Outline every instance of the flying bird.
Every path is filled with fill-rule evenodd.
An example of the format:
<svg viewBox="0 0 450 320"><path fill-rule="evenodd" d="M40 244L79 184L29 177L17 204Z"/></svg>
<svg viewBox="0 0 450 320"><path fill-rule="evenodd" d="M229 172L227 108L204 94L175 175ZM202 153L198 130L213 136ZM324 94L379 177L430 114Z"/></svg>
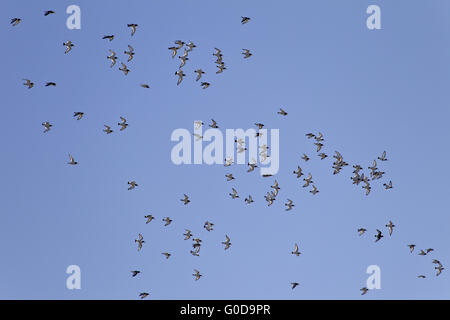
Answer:
<svg viewBox="0 0 450 320"><path fill-rule="evenodd" d="M229 193L229 194L233 200L234 199L239 198L239 196L237 192L233 187L232 190L233 193Z"/></svg>
<svg viewBox="0 0 450 320"><path fill-rule="evenodd" d="M377 242L383 237L384 237L382 234L382 232L380 230L376 229L377 233L375 236L376 240L374 241Z"/></svg>
<svg viewBox="0 0 450 320"><path fill-rule="evenodd" d="M214 224L208 221L206 221L204 225L204 228L209 232L213 230L214 230L213 227Z"/></svg>
<svg viewBox="0 0 450 320"><path fill-rule="evenodd" d="M47 87L52 86L56 86L56 83L54 82L46 82L45 86Z"/></svg>
<svg viewBox="0 0 450 320"><path fill-rule="evenodd" d="M292 285L292 289L294 289L300 284L296 282L292 282L291 285Z"/></svg>
<svg viewBox="0 0 450 320"><path fill-rule="evenodd" d="M12 18L10 24L11 22L12 26L17 26L22 20L23 19L17 18Z"/></svg>
<svg viewBox="0 0 450 320"><path fill-rule="evenodd" d="M142 235L142 234L139 233L138 235L138 239L135 239L135 243L138 243L138 250L139 252L142 248L144 242L145 243L144 239Z"/></svg>
<svg viewBox="0 0 450 320"><path fill-rule="evenodd" d="M186 76L186 74L184 74L184 73L180 68L179 70L175 72L175 75L179 76L178 77L177 85L179 85L182 81L184 76Z"/></svg>
<svg viewBox="0 0 450 320"><path fill-rule="evenodd" d="M299 248L296 242L294 248L294 251L291 252L291 254L296 255L298 257L301 253L300 251L299 253Z"/></svg>
<svg viewBox="0 0 450 320"><path fill-rule="evenodd" d="M396 226L391 222L393 221L389 221L389 222L386 226L389 230L389 234L391 237L393 230L393 228Z"/></svg>
<svg viewBox="0 0 450 320"><path fill-rule="evenodd" d="M130 70L129 70L125 64L121 62L122 67L118 69L121 71L126 75L128 74Z"/></svg>
<svg viewBox="0 0 450 320"><path fill-rule="evenodd" d="M185 204L183 205L186 205L190 202L189 197L188 195L184 194L184 198L179 201L181 201Z"/></svg>
<svg viewBox="0 0 450 320"><path fill-rule="evenodd" d="M77 120L81 120L84 114L83 112L74 112L73 118L74 117L76 117Z"/></svg>
<svg viewBox="0 0 450 320"><path fill-rule="evenodd" d="M251 195L249 195L247 199L246 197L244 200L247 204L250 204L255 201L253 200Z"/></svg>
<svg viewBox="0 0 450 320"><path fill-rule="evenodd" d="M225 250L229 249L231 245L230 239L226 234L226 240L223 242L221 243L225 245L224 251Z"/></svg>
<svg viewBox="0 0 450 320"><path fill-rule="evenodd" d="M47 121L43 122L42 124L45 128L44 133L49 132L47 131L51 131L50 130L53 125L51 124Z"/></svg>
<svg viewBox="0 0 450 320"><path fill-rule="evenodd" d="M128 181L127 184L131 186L127 189L130 190L136 189L134 188L138 186L138 185L135 181Z"/></svg>
<svg viewBox="0 0 450 320"><path fill-rule="evenodd" d="M127 62L130 62L133 58L135 54L134 49L132 46L128 45L129 50L127 52L125 49L124 54L128 55L128 59Z"/></svg>
<svg viewBox="0 0 450 320"><path fill-rule="evenodd" d="M32 83L31 80L27 79L22 79L26 81L23 85L27 86L29 90L30 89L31 89L34 85L33 81Z"/></svg>
<svg viewBox="0 0 450 320"><path fill-rule="evenodd" d="M114 39L114 35L106 35L101 38L103 39L109 39L107 40L112 41Z"/></svg>
<svg viewBox="0 0 450 320"><path fill-rule="evenodd" d="M241 24L245 24L249 22L251 19L252 18L246 17L241 17Z"/></svg>
<svg viewBox="0 0 450 320"><path fill-rule="evenodd" d="M287 208L286 207L285 211L289 211L296 205L294 205L292 200L288 199L286 200L289 202L285 203L285 205Z"/></svg>
<svg viewBox="0 0 450 320"><path fill-rule="evenodd" d="M110 133L114 132L111 128L110 126L106 125L104 125L105 129L102 130L107 134L111 134Z"/></svg>
<svg viewBox="0 0 450 320"><path fill-rule="evenodd" d="M196 81L199 81L201 78L204 73L205 75L205 73L202 69L198 69L193 72L197 73Z"/></svg>
<svg viewBox="0 0 450 320"><path fill-rule="evenodd" d="M152 215L147 215L143 217L147 219L146 224L150 223L154 218Z"/></svg>
<svg viewBox="0 0 450 320"><path fill-rule="evenodd" d="M132 272L131 270L132 276L133 277L135 277L141 272L137 270L133 270Z"/></svg>
<svg viewBox="0 0 450 320"><path fill-rule="evenodd" d="M173 220L172 220L168 217L163 218L165 219L161 219L166 222L164 226L168 226Z"/></svg>
<svg viewBox="0 0 450 320"><path fill-rule="evenodd" d="M210 85L210 83L208 82L201 82L201 85L202 89L205 89L209 87Z"/></svg>
<svg viewBox="0 0 450 320"><path fill-rule="evenodd" d="M121 128L120 131L121 131L125 130L128 126L127 120L124 117L120 116L121 122L118 122L118 125L122 127Z"/></svg>
<svg viewBox="0 0 450 320"><path fill-rule="evenodd" d="M360 228L356 231L358 231L360 236L364 234L367 230L364 228Z"/></svg>
<svg viewBox="0 0 450 320"><path fill-rule="evenodd" d="M78 161L77 163L71 155L70 153L69 156L70 162L68 162L68 164L73 165L79 164L78 163Z"/></svg>
<svg viewBox="0 0 450 320"><path fill-rule="evenodd" d="M381 161L387 161L388 159L386 157L386 151L383 151L382 156L377 158Z"/></svg>
<svg viewBox="0 0 450 320"><path fill-rule="evenodd" d="M250 50L246 49L241 49L243 50L242 54L244 55L244 58L248 58L253 55L252 54L251 52L250 54Z"/></svg>
<svg viewBox="0 0 450 320"><path fill-rule="evenodd" d="M72 50L72 47L76 46L69 40L69 41L63 43L63 44L66 48L65 53L66 54Z"/></svg>
<svg viewBox="0 0 450 320"><path fill-rule="evenodd" d="M194 269L195 274L194 272L193 276L194 276L196 281L200 279L201 276L202 278L202 276L198 270Z"/></svg>
<svg viewBox="0 0 450 320"><path fill-rule="evenodd" d="M167 258L165 259L170 259L168 258L172 255L171 254L167 252L165 252L161 253Z"/></svg>
<svg viewBox="0 0 450 320"><path fill-rule="evenodd" d="M410 250L411 254L413 252L416 245L414 244L409 244L408 246Z"/></svg>
<svg viewBox="0 0 450 320"><path fill-rule="evenodd" d="M111 60L111 66L110 64L111 69L116 63L117 57L116 58L116 53L110 49L109 50L111 53L112 54L106 57L108 58L106 59Z"/></svg>
<svg viewBox="0 0 450 320"><path fill-rule="evenodd" d="M142 299L146 298L149 294L150 293L144 292L143 292L139 294L139 297Z"/></svg>
<svg viewBox="0 0 450 320"><path fill-rule="evenodd" d="M135 36L134 35L136 31L137 26L138 28L138 24L134 24L135 23L131 24L127 24L128 27L131 28L131 36Z"/></svg>
<svg viewBox="0 0 450 320"><path fill-rule="evenodd" d="M280 107L280 111L276 112L279 114L285 116L288 114L286 111L281 108Z"/></svg>
<svg viewBox="0 0 450 320"><path fill-rule="evenodd" d="M51 10L48 10L44 12L44 16L47 16L51 14L55 14L55 11Z"/></svg>

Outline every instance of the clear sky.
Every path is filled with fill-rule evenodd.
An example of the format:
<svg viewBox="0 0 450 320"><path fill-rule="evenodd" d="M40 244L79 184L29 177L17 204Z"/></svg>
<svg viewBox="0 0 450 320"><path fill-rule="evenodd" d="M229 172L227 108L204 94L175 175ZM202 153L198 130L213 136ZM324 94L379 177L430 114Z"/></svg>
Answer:
<svg viewBox="0 0 450 320"><path fill-rule="evenodd" d="M2 48L0 56L2 62L0 106L2 111L0 209L0 299L137 299L139 292L147 291L155 299L449 299L450 226L448 172L450 50L449 39L449 1L384 0L220 1L195 0L110 2L102 1L42 1L4 0L0 12ZM208 124L213 117L221 128L253 128L256 121L280 130L280 170L276 177L282 190L270 208L263 199L274 179L247 172L247 166L174 165L170 159L172 131L178 128L193 130L193 121L199 119ZM334 177L331 168L333 151L338 150L350 165L357 163L367 168L385 149L389 160L379 166L386 174L366 197L362 189L351 184L351 165ZM177 87L178 59L171 59L168 48L178 39L197 43L183 69L188 77ZM109 66L108 49L114 49L122 60L129 43L136 51L128 76ZM381 269L381 288L361 297L359 289L366 285L366 267L377 264ZM366 8L373 3L381 7L382 30L369 31L366 26ZM291 172L299 165L312 175L320 192L314 197ZM73 3L81 7L81 30L66 29L66 8ZM328 159L321 161L305 132L323 132ZM81 290L66 289L67 266L78 265L81 269ZM182 240L185 227L204 240L199 258L189 254L192 242ZM214 46L221 49L228 69L216 76ZM204 91L194 79L194 69L202 68L211 86ZM431 260L439 259L446 268L438 278ZM141 252L137 252L134 240L142 232L146 242ZM121 115L128 119L129 127L120 133L117 124ZM70 40L76 45L69 54L64 54L63 42ZM295 208L287 213L283 204L287 198L294 200ZM397 225L391 238L384 226L391 220ZM424 257L417 255L417 250L432 247L436 251ZM232 248L223 251L224 234L231 236ZM209 234L202 226L206 219L216 224ZM234 186L242 198L233 200L227 195ZM193 201L186 207L179 201L186 192ZM72 116L74 111L85 111L85 117L77 122ZM301 257L290 254L296 241L300 245ZM128 23L138 23L136 35L131 38ZM42 121L51 121L53 128L44 135ZM374 236L377 227L386 235L375 244ZM381 185L391 179L395 188L386 192ZM36 83L31 90L22 85L24 77ZM242 199L252 193L255 202L248 207ZM243 60L242 48L249 48L254 56ZM80 163L76 166L68 166L68 152ZM110 124L115 132L106 136L102 125ZM198 282L192 276L194 267L204 275ZM16 28L8 24L13 17L23 18ZM126 190L131 179L140 185L133 191ZM237 179L226 183L224 175L231 171ZM146 226L144 216L151 213L156 219ZM168 215L174 221L166 228L161 220ZM241 16L251 16L249 24L240 25ZM281 106L289 113L285 118L276 113ZM305 152L312 158L307 164L299 158ZM136 268L143 273L133 279L129 273ZM357 228L364 227L369 231L359 238ZM102 40L103 35L115 34L114 41ZM412 242L418 246L412 255L407 246ZM44 17L43 11L53 9L57 14ZM57 87L44 87L46 81L56 81ZM167 261L161 253L166 251L173 254ZM140 88L140 83L149 83L150 89ZM301 285L292 291L290 281Z"/></svg>

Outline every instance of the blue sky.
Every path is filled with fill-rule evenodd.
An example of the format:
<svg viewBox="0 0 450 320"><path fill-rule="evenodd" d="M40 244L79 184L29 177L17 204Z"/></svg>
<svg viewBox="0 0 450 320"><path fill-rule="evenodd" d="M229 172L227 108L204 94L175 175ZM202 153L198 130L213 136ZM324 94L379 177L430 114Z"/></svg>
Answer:
<svg viewBox="0 0 450 320"><path fill-rule="evenodd" d="M450 282L446 270L437 278L431 260L450 261L448 162L450 77L448 36L450 4L444 0L352 1L228 1L134 1L125 5L101 1L41 1L7 0L2 2L0 37L5 44L0 56L3 65L0 77L3 134L1 138L0 237L2 260L0 267L0 299L136 299L139 292L148 291L151 299L450 299ZM213 117L221 128L251 128L256 121L280 130L280 170L276 177L282 187L275 203L268 208L263 197L274 180L246 172L247 166L174 165L170 159L172 131L178 128L193 130L194 119L209 123ZM367 198L361 188L351 185L351 166L333 177L331 156L337 149L351 165L358 163L366 167L386 149L389 161L379 165L387 174ZM197 43L183 71L188 75L180 86L176 86L178 59L171 59L168 48L178 39ZM128 76L109 66L108 49L114 49L122 60L129 43L136 51ZM381 267L381 288L361 297L359 289L367 283L366 267L376 264ZM291 173L298 165L312 174L321 193L312 196ZM366 7L372 3L381 6L382 30L366 29ZM67 30L65 8L73 3L81 7L81 30ZM305 132L323 132L328 159L320 161ZM72 264L81 266L81 290L67 290L65 269ZM190 256L191 242L182 240L185 227L204 240L200 257ZM221 48L228 70L217 76L212 48ZM211 86L202 91L192 70L202 67ZM432 247L436 250L425 258L409 252L408 243L415 243L419 249ZM142 252L137 252L134 240L142 232L146 241ZM116 124L123 115L130 126L120 133ZM62 43L70 39L76 46L65 56ZM397 225L391 238L384 226L390 219ZM375 244L373 234L381 227L386 237ZM294 200L295 208L287 213L283 204L287 198ZM234 244L229 251L222 250L226 233ZM298 258L290 254L296 241L303 255ZM235 186L242 199L233 201L228 195ZM254 56L243 60L240 49L250 48ZM126 189L129 180L136 180L140 186L131 192ZM395 188L385 192L380 183L392 180ZM24 77L32 80L36 86L29 90L22 85ZM207 219L216 225L210 234L202 226ZM42 121L50 121L54 128L44 135ZM69 151L79 163L78 167L67 165ZM186 207L179 201L186 192L193 201ZM13 16L24 19L16 28L8 24ZM247 207L242 198L252 193L255 203ZM111 124L115 132L107 136L102 130L104 124ZM140 24L132 39L127 23ZM71 117L74 111L86 112L81 122ZM196 267L204 276L196 282L191 275ZM146 226L144 216L150 213L157 218ZM169 215L174 221L166 228L161 219ZM281 106L289 113L286 118L275 114ZM224 175L232 171L237 180L226 182ZM247 25L240 25L241 15L253 18ZM129 275L134 268L143 271L136 279ZM300 158L304 152L312 158L306 165ZM166 250L174 254L168 261L160 254ZM111 42L100 38L111 33L117 37ZM358 237L358 227L369 229L366 235ZM48 80L58 83L55 88L43 87ZM44 18L44 10L56 10L56 14ZM292 281L301 283L294 291L289 287ZM140 83L150 83L150 90L139 87ZM424 273L427 279L415 278Z"/></svg>

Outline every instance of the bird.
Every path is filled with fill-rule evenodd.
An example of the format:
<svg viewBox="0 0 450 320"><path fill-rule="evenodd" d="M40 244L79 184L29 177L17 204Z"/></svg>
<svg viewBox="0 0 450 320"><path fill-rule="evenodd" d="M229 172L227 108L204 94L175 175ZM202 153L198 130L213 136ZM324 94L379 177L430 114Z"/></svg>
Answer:
<svg viewBox="0 0 450 320"><path fill-rule="evenodd" d="M227 179L227 181L231 181L232 180L236 178L234 178L232 173L229 174L226 174L225 176Z"/></svg>
<svg viewBox="0 0 450 320"><path fill-rule="evenodd" d="M167 258L165 259L170 259L168 258L172 255L171 254L167 252L165 252L161 253Z"/></svg>
<svg viewBox="0 0 450 320"><path fill-rule="evenodd" d="M56 12L52 10L48 10L44 12L44 16L48 16L49 14L53 14Z"/></svg>
<svg viewBox="0 0 450 320"><path fill-rule="evenodd" d="M172 46L172 47L167 48L172 51L172 60L177 54L177 50L178 50L177 48Z"/></svg>
<svg viewBox="0 0 450 320"><path fill-rule="evenodd" d="M56 86L56 83L54 82L46 82L45 86L47 87L52 86Z"/></svg>
<svg viewBox="0 0 450 320"><path fill-rule="evenodd" d="M201 82L201 85L202 89L205 89L209 87L210 85L210 83L208 82Z"/></svg>
<svg viewBox="0 0 450 320"><path fill-rule="evenodd" d="M194 269L195 274L194 272L193 276L194 276L196 281L199 280L202 276L198 270L196 269Z"/></svg>
<svg viewBox="0 0 450 320"><path fill-rule="evenodd" d="M196 141L199 141L203 139L203 136L199 134L195 133L193 133L193 137L194 135L196 137Z"/></svg>
<svg viewBox="0 0 450 320"><path fill-rule="evenodd" d="M189 197L188 195L184 194L184 198L179 200L181 201L185 204L183 205L186 205L190 202Z"/></svg>
<svg viewBox="0 0 450 320"><path fill-rule="evenodd" d="M186 76L186 74L184 74L184 73L180 68L179 70L175 72L175 75L179 76L178 77L177 85L179 85L182 81L184 76Z"/></svg>
<svg viewBox="0 0 450 320"><path fill-rule="evenodd" d="M323 152L318 155L321 159L322 160L326 158L327 157L329 157L324 153Z"/></svg>
<svg viewBox="0 0 450 320"><path fill-rule="evenodd" d="M17 18L12 18L10 24L11 22L12 26L17 26L22 20L23 19Z"/></svg>
<svg viewBox="0 0 450 320"><path fill-rule="evenodd" d="M147 219L146 224L150 223L154 218L152 215L147 215L143 217Z"/></svg>
<svg viewBox="0 0 450 320"><path fill-rule="evenodd" d="M314 137L314 139L318 142L322 142L323 140L324 142L323 135L320 131L317 136Z"/></svg>
<svg viewBox="0 0 450 320"><path fill-rule="evenodd" d="M247 199L246 197L244 200L247 204L250 204L255 201L253 200L251 195L249 195Z"/></svg>
<svg viewBox="0 0 450 320"><path fill-rule="evenodd" d="M173 220L172 220L168 217L163 218L165 219L161 219L166 222L164 226L168 226Z"/></svg>
<svg viewBox="0 0 450 320"><path fill-rule="evenodd" d="M364 189L366 189L366 196L369 195L369 194L371 190L371 188L370 184L367 183L363 186L361 187Z"/></svg>
<svg viewBox="0 0 450 320"><path fill-rule="evenodd" d="M111 128L110 126L106 125L104 125L105 129L102 130L107 134L111 134L110 133L114 132Z"/></svg>
<svg viewBox="0 0 450 320"><path fill-rule="evenodd" d="M294 289L300 284L296 282L292 282L291 285L292 285L292 289Z"/></svg>
<svg viewBox="0 0 450 320"><path fill-rule="evenodd" d="M121 71L126 75L128 74L130 70L129 70L125 64L121 62L122 67L118 69Z"/></svg>
<svg viewBox="0 0 450 320"><path fill-rule="evenodd" d="M304 135L309 139L313 138L316 136L312 133L308 133Z"/></svg>
<svg viewBox="0 0 450 320"><path fill-rule="evenodd" d="M124 54L128 55L128 59L127 62L130 62L133 58L135 54L134 52L134 48L132 46L128 45L129 50L128 51L124 51Z"/></svg>
<svg viewBox="0 0 450 320"><path fill-rule="evenodd" d="M392 184L392 180L391 182L390 180L388 184L384 183L383 186L384 186L386 190L391 189L393 188Z"/></svg>
<svg viewBox="0 0 450 320"><path fill-rule="evenodd" d="M23 84L29 88L27 89L31 89L34 85L33 81L32 83L31 80L27 79L23 79L23 80L27 81Z"/></svg>
<svg viewBox="0 0 450 320"><path fill-rule="evenodd" d="M208 221L206 221L204 225L204 228L209 232L215 229L212 228L214 224Z"/></svg>
<svg viewBox="0 0 450 320"><path fill-rule="evenodd" d="M387 161L388 159L386 157L386 151L383 151L382 156L377 158L381 161Z"/></svg>
<svg viewBox="0 0 450 320"><path fill-rule="evenodd" d="M285 205L287 208L286 207L285 211L289 211L296 205L294 205L292 200L288 199L286 200L289 202L285 203Z"/></svg>
<svg viewBox="0 0 450 320"><path fill-rule="evenodd" d="M142 299L146 298L149 294L150 293L144 292L143 292L139 294L140 298Z"/></svg>
<svg viewBox="0 0 450 320"><path fill-rule="evenodd" d="M135 239L135 243L138 243L138 250L139 252L142 248L144 242L145 243L144 239L141 233L138 234L138 239Z"/></svg>
<svg viewBox="0 0 450 320"><path fill-rule="evenodd" d="M121 131L125 130L128 126L128 123L126 123L127 121L124 117L120 116L120 118L122 122L118 122L118 125L122 127L121 128L120 131Z"/></svg>
<svg viewBox="0 0 450 320"><path fill-rule="evenodd" d="M360 228L356 231L358 231L360 236L364 234L367 230L364 228Z"/></svg>
<svg viewBox="0 0 450 320"><path fill-rule="evenodd" d="M116 58L116 53L110 49L109 50L111 53L112 54L106 57L108 58L106 59L111 60L111 61L112 62L110 66L111 68L116 64L117 56Z"/></svg>
<svg viewBox="0 0 450 320"><path fill-rule="evenodd" d="M241 17L241 24L245 24L249 22L251 19L252 18L246 17Z"/></svg>
<svg viewBox="0 0 450 320"><path fill-rule="evenodd" d="M213 119L211 119L212 123L212 124L209 125L209 127L214 128L220 128L217 126L217 122Z"/></svg>
<svg viewBox="0 0 450 320"><path fill-rule="evenodd" d="M193 72L197 73L197 76L195 81L199 81L201 78L204 73L205 75L205 73L202 69L198 69Z"/></svg>
<svg viewBox="0 0 450 320"><path fill-rule="evenodd" d="M302 158L300 159L302 159L306 162L311 159L305 154L303 154Z"/></svg>
<svg viewBox="0 0 450 320"><path fill-rule="evenodd" d="M223 242L221 243L225 245L224 251L225 250L229 249L231 245L230 238L229 239L228 235L224 236L226 237L226 240Z"/></svg>
<svg viewBox="0 0 450 320"><path fill-rule="evenodd" d="M128 181L127 184L131 186L127 189L129 190L136 189L134 188L138 186L138 184L134 181Z"/></svg>
<svg viewBox="0 0 450 320"><path fill-rule="evenodd" d="M222 73L225 69L228 69L223 65L217 65L216 67L220 69L217 71L216 70L216 74Z"/></svg>
<svg viewBox="0 0 450 320"><path fill-rule="evenodd" d="M179 56L180 61L181 59L181 65L180 63L179 69L180 69L185 65L187 60L188 60L190 59L186 56Z"/></svg>
<svg viewBox="0 0 450 320"><path fill-rule="evenodd" d="M435 250L431 248L427 248L429 249L426 249L426 252L427 254Z"/></svg>
<svg viewBox="0 0 450 320"><path fill-rule="evenodd" d="M365 295L369 289L368 289L365 287L361 288L360 291L362 291L361 295Z"/></svg>
<svg viewBox="0 0 450 320"><path fill-rule="evenodd" d="M187 240L191 238L192 236L192 234L190 230L186 229L185 228L186 233L182 234L185 236L184 240Z"/></svg>
<svg viewBox="0 0 450 320"><path fill-rule="evenodd" d="M317 143L314 143L317 147L316 151L319 152L323 146L323 144L319 142L315 142Z"/></svg>
<svg viewBox="0 0 450 320"><path fill-rule="evenodd" d="M184 42L180 40L177 40L173 42L178 46L175 48L180 49L181 49L185 43L186 42Z"/></svg>
<svg viewBox="0 0 450 320"><path fill-rule="evenodd" d="M418 275L417 278L426 278L426 276L424 275Z"/></svg>
<svg viewBox="0 0 450 320"><path fill-rule="evenodd" d="M427 254L424 250L420 250L420 253L419 251L418 255L425 256Z"/></svg>
<svg viewBox="0 0 450 320"><path fill-rule="evenodd" d="M73 118L74 117L76 117L77 120L81 120L81 119L84 115L84 113L82 112L74 112Z"/></svg>
<svg viewBox="0 0 450 320"><path fill-rule="evenodd" d="M244 58L248 58L253 55L252 54L251 52L250 54L250 50L246 49L241 49L243 50L242 54L244 55Z"/></svg>
<svg viewBox="0 0 450 320"><path fill-rule="evenodd" d="M277 179L276 181L275 179L274 184L275 185L269 186L275 190L274 192L275 196L279 193L278 192L280 189Z"/></svg>
<svg viewBox="0 0 450 320"><path fill-rule="evenodd" d="M191 41L185 45L188 47L187 52L189 52L193 50L193 48L194 48L198 47Z"/></svg>
<svg viewBox="0 0 450 320"><path fill-rule="evenodd" d="M151 87L147 84L141 84L140 86L143 88L149 89Z"/></svg>
<svg viewBox="0 0 450 320"><path fill-rule="evenodd" d="M288 114L284 109L280 108L280 111L276 112L279 114L285 116Z"/></svg>
<svg viewBox="0 0 450 320"><path fill-rule="evenodd" d="M298 257L301 253L300 251L299 253L299 248L296 242L294 248L294 251L291 252L291 254L296 255Z"/></svg>
<svg viewBox="0 0 450 320"><path fill-rule="evenodd" d="M444 269L441 265L437 267L434 268L437 270L436 276L439 276L441 273L443 269L444 271Z"/></svg>
<svg viewBox="0 0 450 320"><path fill-rule="evenodd" d="M304 187L308 187L310 183L311 184L315 182L312 181L312 177L311 173L308 173L308 177L307 178L303 178L303 179L305 182L306 183L302 186Z"/></svg>
<svg viewBox="0 0 450 320"><path fill-rule="evenodd" d="M128 25L126 26L131 28L131 36L135 36L134 35L138 26L138 24L131 23L133 24L126 24Z"/></svg>
<svg viewBox="0 0 450 320"><path fill-rule="evenodd" d="M413 252L416 245L414 244L409 244L408 246L410 250L411 254Z"/></svg>
<svg viewBox="0 0 450 320"><path fill-rule="evenodd" d="M47 121L43 122L42 124L45 128L44 133L49 132L47 131L51 131L50 130L53 125L51 124Z"/></svg>
<svg viewBox="0 0 450 320"><path fill-rule="evenodd" d="M386 226L389 230L389 234L391 237L393 230L393 228L396 226L391 222L393 221L389 221L389 222Z"/></svg>
<svg viewBox="0 0 450 320"><path fill-rule="evenodd" d="M112 41L114 39L114 35L106 35L101 38L103 39L109 39L107 40Z"/></svg>
<svg viewBox="0 0 450 320"><path fill-rule="evenodd" d="M229 193L229 194L233 200L234 199L239 198L239 196L237 192L233 187L232 190L233 193Z"/></svg>
<svg viewBox="0 0 450 320"><path fill-rule="evenodd" d="M135 277L141 272L137 270L133 270L132 272L131 270L132 276L133 277Z"/></svg>
<svg viewBox="0 0 450 320"><path fill-rule="evenodd" d="M221 50L217 48L213 48L215 49L215 52L212 54L217 57L221 57L222 56L221 51Z"/></svg>
<svg viewBox="0 0 450 320"><path fill-rule="evenodd" d="M314 195L318 193L320 191L315 187L317 186L312 185L313 189L308 192L312 193Z"/></svg>
<svg viewBox="0 0 450 320"><path fill-rule="evenodd" d="M439 260L435 259L433 259L432 263L434 264L438 264L438 266L442 266L441 262Z"/></svg>
<svg viewBox="0 0 450 320"><path fill-rule="evenodd" d="M384 237L382 234L382 232L380 230L376 229L377 233L375 236L376 240L374 241L377 242L383 237Z"/></svg>
<svg viewBox="0 0 450 320"><path fill-rule="evenodd" d="M78 163L78 161L77 163L69 152L69 156L70 162L68 162L68 164L73 165L77 165Z"/></svg>
<svg viewBox="0 0 450 320"><path fill-rule="evenodd" d="M76 46L69 40L69 41L63 43L63 44L66 48L65 54L66 54L71 51L72 47Z"/></svg>

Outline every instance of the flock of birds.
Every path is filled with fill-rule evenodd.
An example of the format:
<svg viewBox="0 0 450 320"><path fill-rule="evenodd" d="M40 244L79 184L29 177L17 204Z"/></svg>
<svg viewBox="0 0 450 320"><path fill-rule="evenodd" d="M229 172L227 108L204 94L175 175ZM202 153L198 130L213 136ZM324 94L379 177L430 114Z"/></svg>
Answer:
<svg viewBox="0 0 450 320"><path fill-rule="evenodd" d="M353 165L353 175L350 179L355 186L362 184L366 197L370 194L373 184L384 177L385 172L378 168L377 160L382 163L389 161L385 150L368 168L368 173L363 172L364 168L358 164ZM179 56L180 64L174 75L178 75L177 85L181 84L186 75L182 69L189 60L189 53L198 46L191 41L187 43L176 39L175 45L168 48L171 52L171 57L175 58L180 50L184 47L184 53ZM328 156L324 151L324 136L321 132L317 134L311 133L306 134L307 139L313 139L316 150L317 156L324 161ZM190 229L185 229L184 240L192 239L192 249L189 253L194 256L200 256L202 241L199 237L195 237ZM338 151L334 151L332 167L334 176L338 174L349 165ZM280 188L279 184L276 179L264 197L269 207L277 200ZM120 69L126 76L130 71L127 65L119 59L115 51L109 49L110 53L106 58L111 61L110 68L114 67L118 59L121 65ZM312 187L309 191L313 196L320 192L310 172L303 179L303 188ZM227 69L220 49L216 48L213 54L216 58L215 63L218 69L216 75ZM235 139L237 153L246 152L245 142L241 137ZM259 153L261 164L269 157L267 145L261 145ZM141 251L145 243L144 237L140 232L134 241L137 246L137 251ZM128 49L123 52L128 57L126 63L130 63L134 59L135 49L129 44ZM445 269L439 260L433 258L432 262L435 266L437 277ZM122 132L128 127L127 120L122 116L117 124ZM226 235L222 243L224 250L230 249L232 245L230 237ZM304 175L302 168L299 164L293 172L297 179L301 179ZM286 211L291 211L295 206L294 201L288 198L284 204ZM256 159L248 162L248 173L253 172L258 166ZM214 223L206 221L202 227L208 232L214 231ZM68 54L75 45L70 40L63 43L66 49L64 53ZM232 200L240 198L236 187L232 187L229 195ZM433 248L421 249L418 255L425 256L431 254L434 250ZM138 24L133 23L127 25L131 31L131 37L137 32ZM392 236L395 225L391 220L385 226L388 230L390 236ZM195 81L200 81L205 73L201 68L194 71L197 75ZM294 242L294 248L291 254L297 257L301 255L298 244ZM382 230L376 229L375 242L380 241L384 236ZM198 269L194 269L193 277L196 282L203 276ZM132 190L140 185L135 181L128 181L128 190ZM184 194L180 201L187 206L191 201L188 195ZM251 194L243 199L248 206L255 202ZM82 120L84 112L76 111L72 116L77 120ZM53 125L47 121L42 123L45 129L44 133L49 132ZM392 181L384 181L383 186L385 190L393 189ZM144 216L146 225L150 223L156 218L150 214ZM74 166L79 164L69 152L69 160L68 164ZM169 226L173 221L169 216L162 219L165 227ZM24 85L30 89L36 85L29 79L25 79ZM236 179L232 173L225 173L227 183ZM252 53L247 49L243 49L242 53L245 59L251 57ZM105 124L103 131L107 134L114 132L111 126ZM15 27L23 20L19 18L12 18L11 25ZM224 166L228 168L233 164L233 158L226 158ZM115 35L105 35L102 39L110 41L114 41ZM220 128L215 120L211 118L210 128ZM368 230L361 226L357 231L361 237ZM141 270L131 270L131 276L136 277L141 274ZM301 159L306 163L310 161L310 157L304 152ZM289 114L281 107L277 113L283 117ZM241 17L241 23L246 24L252 20L248 17ZM210 83L203 80L200 85L204 89L209 87ZM149 296L149 292L140 292L139 297L143 299ZM201 121L196 121L195 126L196 130L205 124ZM160 253L168 260L173 253L164 252ZM370 291L366 286L360 289L363 295ZM56 82L46 82L45 87L56 86ZM291 281L291 288L295 289L300 283ZM416 244L408 244L409 249L412 254ZM45 16L56 13L52 10L44 11ZM265 126L261 123L254 124L260 130ZM204 139L201 135L193 133L197 140ZM140 84L144 88L150 88L149 84ZM417 278L427 278L422 273ZM260 131L256 133L257 137L261 135ZM270 177L270 174L263 177Z"/></svg>

